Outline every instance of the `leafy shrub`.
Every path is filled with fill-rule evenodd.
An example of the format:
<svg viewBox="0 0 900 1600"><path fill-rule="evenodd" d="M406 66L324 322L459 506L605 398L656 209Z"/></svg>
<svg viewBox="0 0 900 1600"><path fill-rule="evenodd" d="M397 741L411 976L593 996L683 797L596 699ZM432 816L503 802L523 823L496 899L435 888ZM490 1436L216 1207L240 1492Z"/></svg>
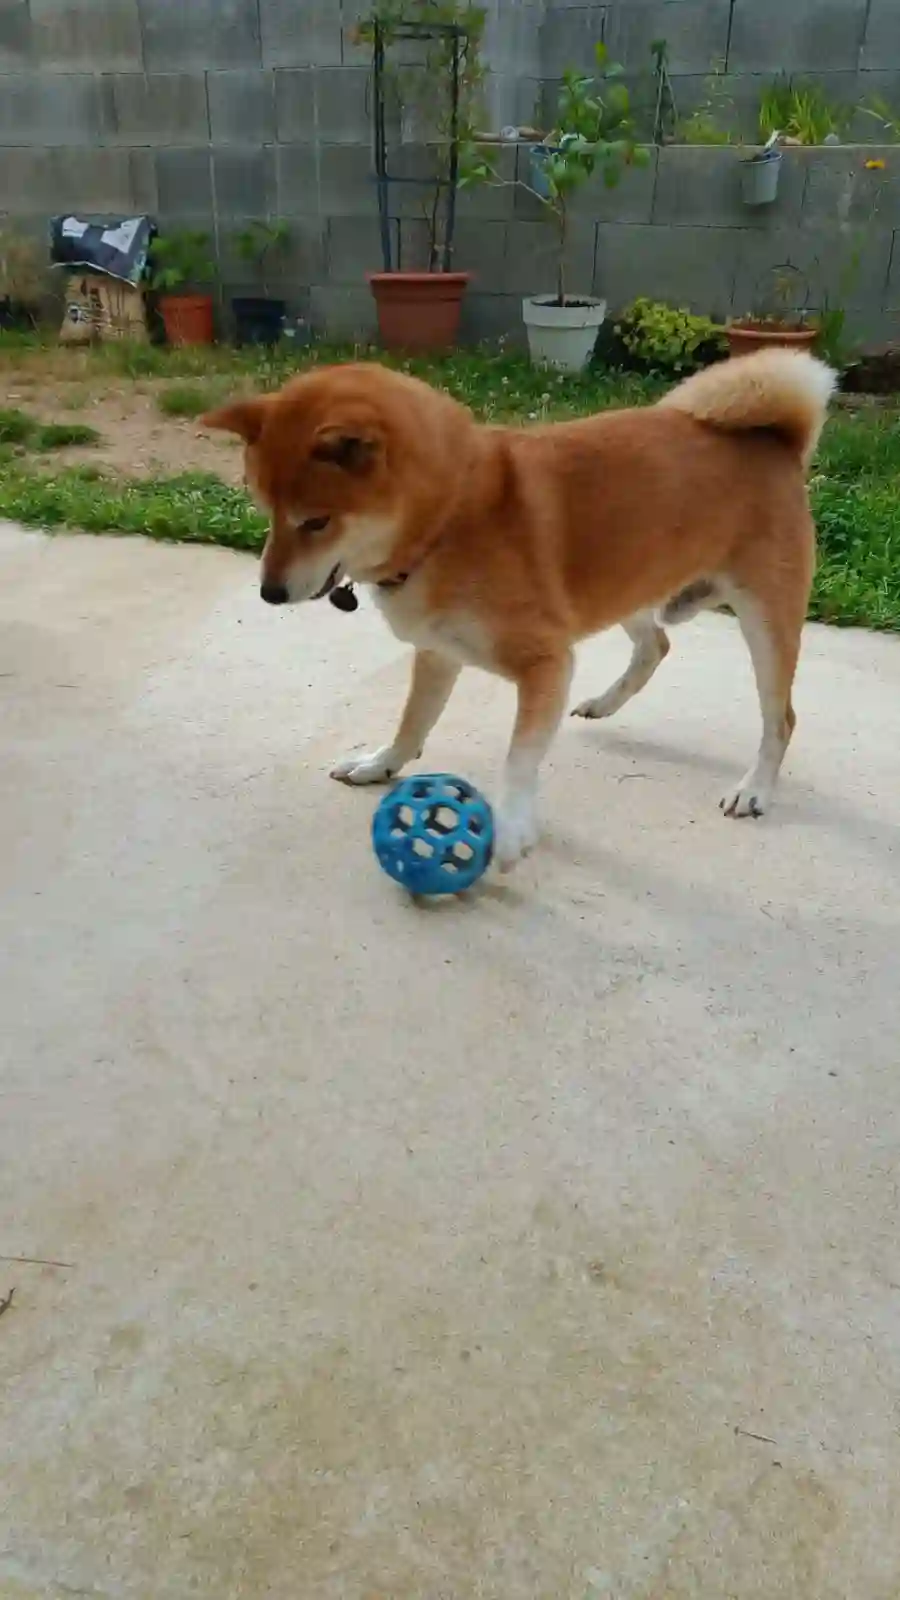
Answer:
<svg viewBox="0 0 900 1600"><path fill-rule="evenodd" d="M686 310L640 297L617 320L615 332L632 363L641 369L680 377L712 362L727 352L727 343L723 330L706 317L695 315Z"/></svg>

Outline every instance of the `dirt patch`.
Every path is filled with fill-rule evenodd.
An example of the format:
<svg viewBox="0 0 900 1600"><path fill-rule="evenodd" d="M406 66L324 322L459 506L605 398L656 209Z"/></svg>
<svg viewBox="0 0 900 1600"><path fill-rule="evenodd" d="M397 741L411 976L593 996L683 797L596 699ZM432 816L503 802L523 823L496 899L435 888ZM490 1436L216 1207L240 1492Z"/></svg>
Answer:
<svg viewBox="0 0 900 1600"><path fill-rule="evenodd" d="M166 381L145 380L138 383L122 379L72 377L48 380L44 373L7 371L3 404L21 408L45 422L77 420L96 428L102 438L94 446L66 448L54 453L54 462L72 465L86 461L136 479L172 475L188 471L214 472L230 485L242 482L242 457L238 442L230 436L207 433L193 420L163 416L156 403L157 393L171 385Z"/></svg>

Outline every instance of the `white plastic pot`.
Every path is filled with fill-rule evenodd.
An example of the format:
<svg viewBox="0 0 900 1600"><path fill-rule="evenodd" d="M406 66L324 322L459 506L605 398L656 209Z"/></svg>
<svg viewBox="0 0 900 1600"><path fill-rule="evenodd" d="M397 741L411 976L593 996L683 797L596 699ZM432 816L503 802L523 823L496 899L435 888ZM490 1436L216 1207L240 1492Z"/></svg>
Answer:
<svg viewBox="0 0 900 1600"><path fill-rule="evenodd" d="M598 331L606 316L606 301L584 298L581 304L561 306L550 297L533 297L523 300L523 318L526 326L530 356L533 362L548 364L563 370L575 372L583 370L593 353Z"/></svg>

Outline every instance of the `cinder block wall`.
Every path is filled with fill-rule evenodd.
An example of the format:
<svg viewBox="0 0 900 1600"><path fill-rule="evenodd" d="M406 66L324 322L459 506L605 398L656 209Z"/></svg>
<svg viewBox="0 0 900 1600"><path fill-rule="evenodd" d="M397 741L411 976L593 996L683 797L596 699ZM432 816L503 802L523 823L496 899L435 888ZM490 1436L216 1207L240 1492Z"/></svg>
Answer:
<svg viewBox="0 0 900 1600"><path fill-rule="evenodd" d="M293 241L278 284L296 309L335 337L372 331L372 306L363 275L381 263L370 152L368 54L352 33L366 0L0 0L0 211L35 229L63 208L96 214L151 212L166 226L206 228L214 239L225 296L253 289L233 248L233 235L252 217L281 216L290 222ZM572 238L571 286L607 295L614 308L641 292L722 314L751 307L770 268L788 260L806 272L813 304L827 294L849 306L856 331L874 337L897 331L900 308L900 148L790 151L777 204L761 215L740 205L736 148L671 147L652 152L651 165L610 195L598 185L578 197ZM720 64L735 115L751 132L761 91L777 72L817 78L835 99L854 103L880 93L900 108L900 0L488 0L489 115L494 125L530 121L568 64L589 66L597 38L624 64L641 117L650 115L649 45L666 37L676 97L682 114L703 103L710 70ZM520 296L552 287L549 237L536 202L510 184L525 153L504 149L499 158L508 186L478 190L461 201L456 263L478 274L465 314L470 337L518 330ZM417 265L423 237L412 192L397 191L392 228L404 264ZM877 136L876 124L862 120L859 137ZM879 154L886 169L866 170L865 159Z"/></svg>

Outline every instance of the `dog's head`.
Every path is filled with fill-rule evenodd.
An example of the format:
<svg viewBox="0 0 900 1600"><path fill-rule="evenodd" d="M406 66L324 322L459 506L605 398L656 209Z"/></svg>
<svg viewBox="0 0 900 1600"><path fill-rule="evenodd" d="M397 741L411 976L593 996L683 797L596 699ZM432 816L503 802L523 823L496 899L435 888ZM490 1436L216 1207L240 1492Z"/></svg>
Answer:
<svg viewBox="0 0 900 1600"><path fill-rule="evenodd" d="M372 363L319 369L291 381L277 394L237 400L201 418L203 425L236 433L245 441L245 481L272 518L262 558L261 598L274 605L323 598L344 576L364 582L390 576L405 529L421 510L420 460L423 434L432 435L434 409L453 404L424 385Z"/></svg>

